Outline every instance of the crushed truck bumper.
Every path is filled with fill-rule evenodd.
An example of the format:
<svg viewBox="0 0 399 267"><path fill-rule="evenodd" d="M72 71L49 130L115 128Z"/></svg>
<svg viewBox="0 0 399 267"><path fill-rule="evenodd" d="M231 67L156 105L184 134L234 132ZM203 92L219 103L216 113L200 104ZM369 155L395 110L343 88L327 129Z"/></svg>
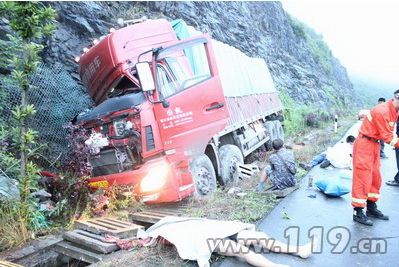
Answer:
<svg viewBox="0 0 399 267"><path fill-rule="evenodd" d="M174 202L179 201L184 198L193 193L195 190L191 175L187 167L176 167L170 164L166 156L146 162L139 169L115 174L93 177L89 179L89 187L94 188L103 188L107 189L113 186L132 186L136 199L140 201L149 203Z"/></svg>

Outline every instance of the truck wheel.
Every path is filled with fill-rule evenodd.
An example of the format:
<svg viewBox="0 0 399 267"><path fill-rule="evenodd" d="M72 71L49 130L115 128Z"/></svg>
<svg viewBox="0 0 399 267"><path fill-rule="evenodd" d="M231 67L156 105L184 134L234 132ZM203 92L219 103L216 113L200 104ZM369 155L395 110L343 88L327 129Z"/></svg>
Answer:
<svg viewBox="0 0 399 267"><path fill-rule="evenodd" d="M244 161L243 156L240 150L237 146L233 145L223 145L219 150L221 166L221 174L218 180L221 185L224 186L233 181L233 176L236 170L236 162L241 163L241 165Z"/></svg>
<svg viewBox="0 0 399 267"><path fill-rule="evenodd" d="M190 170L192 174L195 187L195 195L207 195L216 189L216 176L214 168L212 163L208 156L204 155L195 158L190 164Z"/></svg>
<svg viewBox="0 0 399 267"><path fill-rule="evenodd" d="M276 138L280 139L284 141L284 133L283 128L280 121L279 120L275 120L274 122L273 120L275 130L276 132Z"/></svg>
<svg viewBox="0 0 399 267"><path fill-rule="evenodd" d="M275 140L277 138L277 134L275 125L274 125L273 121L268 121L264 123L264 126L266 130L265 131L267 136L269 136L271 141Z"/></svg>

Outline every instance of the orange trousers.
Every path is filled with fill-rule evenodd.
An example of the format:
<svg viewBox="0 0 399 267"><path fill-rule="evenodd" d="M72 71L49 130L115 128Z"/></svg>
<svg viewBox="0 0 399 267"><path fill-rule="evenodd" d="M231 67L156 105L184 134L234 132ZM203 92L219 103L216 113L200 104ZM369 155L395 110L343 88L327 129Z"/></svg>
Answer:
<svg viewBox="0 0 399 267"><path fill-rule="evenodd" d="M353 170L352 193L352 206L364 208L368 199L374 202L378 201L379 197L382 180L380 172L380 143L362 138L361 134L355 139L353 154Z"/></svg>

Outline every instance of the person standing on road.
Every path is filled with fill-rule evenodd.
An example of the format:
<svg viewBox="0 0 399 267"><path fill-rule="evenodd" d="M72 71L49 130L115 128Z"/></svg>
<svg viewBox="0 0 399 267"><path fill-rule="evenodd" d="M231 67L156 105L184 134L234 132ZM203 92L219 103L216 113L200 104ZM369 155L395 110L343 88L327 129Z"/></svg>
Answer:
<svg viewBox="0 0 399 267"><path fill-rule="evenodd" d="M385 183L388 185L395 186L399 186L399 148L396 148L395 146L396 162L398 171L396 175L394 176L394 180L388 181ZM396 135L399 136L399 118L398 121L396 123ZM399 100L399 90L398 90L394 92L394 98L398 100Z"/></svg>
<svg viewBox="0 0 399 267"><path fill-rule="evenodd" d="M354 144L353 161L352 201L351 203L354 208L353 221L370 226L374 223L367 217L372 217L384 220L389 220L389 217L383 214L377 207L376 203L379 198L382 179L380 171L380 146L379 139L399 149L399 139L393 133L395 123L398 119L399 103L399 99L392 99L385 103L378 105L371 109L370 113L363 122L359 130L359 135ZM366 215L362 212L365 207L367 207Z"/></svg>
<svg viewBox="0 0 399 267"><path fill-rule="evenodd" d="M284 142L280 139L275 139L272 143L273 148L276 152L269 157L270 166L269 164L262 173L260 180L256 188L257 192L262 190L266 180L268 177L274 186L281 190L295 185L296 184L295 173L296 175L295 159L293 153L289 151L284 148Z"/></svg>
<svg viewBox="0 0 399 267"><path fill-rule="evenodd" d="M384 152L384 149L385 145L383 140L379 140L380 144L380 156L381 158L386 159L387 157ZM381 98L378 99L378 104L381 104L386 102L386 99L381 97Z"/></svg>

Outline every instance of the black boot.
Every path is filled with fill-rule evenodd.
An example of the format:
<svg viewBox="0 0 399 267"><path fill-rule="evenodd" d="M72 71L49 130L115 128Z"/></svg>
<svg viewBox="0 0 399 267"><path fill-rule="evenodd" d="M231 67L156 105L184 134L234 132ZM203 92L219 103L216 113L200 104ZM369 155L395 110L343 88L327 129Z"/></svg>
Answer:
<svg viewBox="0 0 399 267"><path fill-rule="evenodd" d="M358 222L365 225L372 226L373 224L373 222L363 213L363 209L361 208L356 208L354 209L353 220L356 222Z"/></svg>
<svg viewBox="0 0 399 267"><path fill-rule="evenodd" d="M383 220L389 220L389 216L385 215L379 210L378 211L377 206L375 202L368 200L367 201L367 209L366 214L367 216Z"/></svg>
<svg viewBox="0 0 399 267"><path fill-rule="evenodd" d="M310 171L312 167L309 165L303 163L299 163L299 166L305 170L308 171Z"/></svg>
<svg viewBox="0 0 399 267"><path fill-rule="evenodd" d="M330 161L326 159L327 160L325 160L320 164L320 168L326 168L331 165Z"/></svg>

